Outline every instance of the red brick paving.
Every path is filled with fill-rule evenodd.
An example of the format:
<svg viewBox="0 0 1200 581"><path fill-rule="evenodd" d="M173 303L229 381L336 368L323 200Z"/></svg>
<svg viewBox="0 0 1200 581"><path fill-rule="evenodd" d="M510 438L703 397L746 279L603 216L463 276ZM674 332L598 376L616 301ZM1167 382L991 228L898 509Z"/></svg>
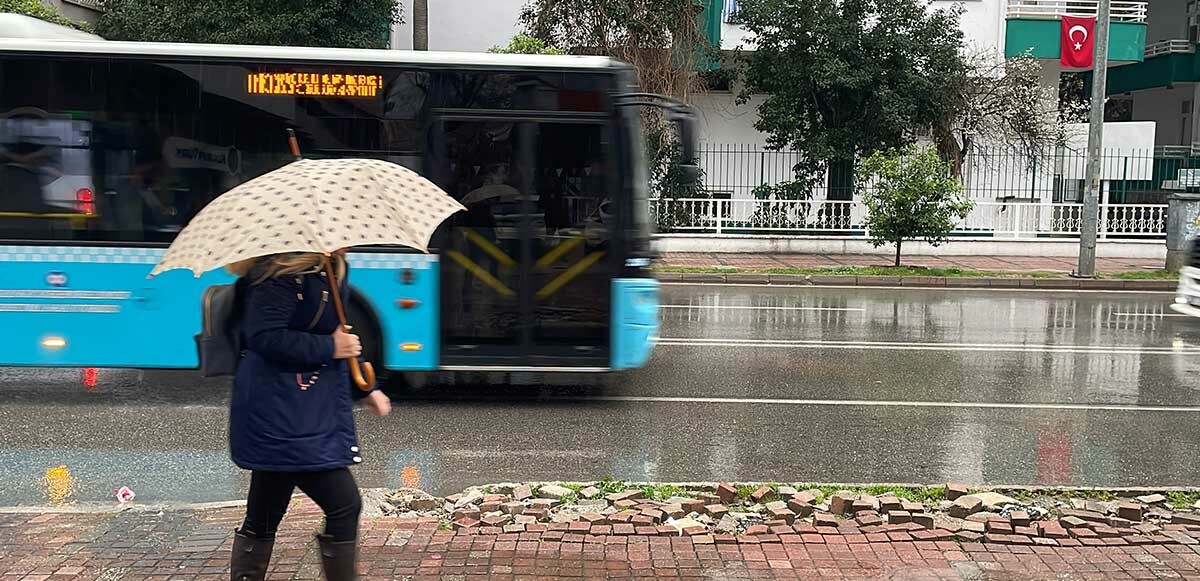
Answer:
<svg viewBox="0 0 1200 581"><path fill-rule="evenodd" d="M360 570L364 580L407 579L501 580L552 579L893 579L916 580L967 579L1023 580L1056 579L1200 579L1200 545L1055 547L925 541L885 541L876 535L853 539L821 534L751 536L703 535L693 537L564 535L561 531L513 533L439 530L436 522L391 518L364 519ZM241 516L241 508L205 510L135 511L98 514L0 514L0 581L37 580L227 580L227 562L232 530ZM309 502L298 500L280 531L269 579L317 579L321 573L311 537L319 526L320 514Z"/></svg>
<svg viewBox="0 0 1200 581"><path fill-rule="evenodd" d="M680 252L664 254L657 262L657 266L670 267L731 268L746 269L799 268L835 268L841 266L891 266L892 258L887 256L859 255L778 254L754 253L699 253ZM1077 267L1077 259L1069 257L973 256L905 256L902 262L908 266L920 266L932 268L955 268L1003 272L1054 272L1068 274ZM1161 260L1145 259L1121 259L1099 258L1097 262L1097 272L1107 273L1161 269L1165 266Z"/></svg>

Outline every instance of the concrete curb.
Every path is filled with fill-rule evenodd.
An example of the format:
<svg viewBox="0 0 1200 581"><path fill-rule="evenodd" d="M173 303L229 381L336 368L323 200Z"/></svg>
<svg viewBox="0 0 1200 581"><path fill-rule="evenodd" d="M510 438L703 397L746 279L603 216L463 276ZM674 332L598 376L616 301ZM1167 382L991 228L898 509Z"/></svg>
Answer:
<svg viewBox="0 0 1200 581"><path fill-rule="evenodd" d="M951 288L1014 288L1060 290L1113 290L1159 292L1175 292L1178 283L1174 280L1130 280L1108 279L1042 278L987 278L908 276L801 275L758 273L665 273L656 273L657 279L662 282L704 284L746 284L792 286L851 286L874 287Z"/></svg>

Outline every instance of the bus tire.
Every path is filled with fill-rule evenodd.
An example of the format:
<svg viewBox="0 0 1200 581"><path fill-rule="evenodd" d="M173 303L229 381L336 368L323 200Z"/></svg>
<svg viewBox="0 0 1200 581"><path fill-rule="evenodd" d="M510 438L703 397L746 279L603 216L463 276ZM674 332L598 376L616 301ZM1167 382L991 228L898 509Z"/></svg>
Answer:
<svg viewBox="0 0 1200 581"><path fill-rule="evenodd" d="M386 385L390 376L384 365L382 331L377 317L372 308L352 291L345 307L347 322L353 328L352 332L359 336L362 346L362 361L371 362L376 375L376 381L378 386L382 387Z"/></svg>

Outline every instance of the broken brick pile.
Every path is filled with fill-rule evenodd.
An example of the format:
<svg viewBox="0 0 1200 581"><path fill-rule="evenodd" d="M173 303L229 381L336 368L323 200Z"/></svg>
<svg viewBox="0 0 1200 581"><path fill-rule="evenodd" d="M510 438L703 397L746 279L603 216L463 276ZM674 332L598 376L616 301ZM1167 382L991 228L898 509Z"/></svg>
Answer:
<svg viewBox="0 0 1200 581"><path fill-rule="evenodd" d="M1109 501L1071 499L1027 504L994 492L974 492L959 484L946 485L945 498L929 505L888 494L877 496L842 490L827 497L819 490L798 490L788 486L760 487L749 494L727 483L692 488L676 496L654 499L646 497L655 487L614 490L611 483L570 488L558 485L497 485L473 489L439 500L418 491L401 491L389 496L383 514L439 518L444 525L461 533L490 535L538 533L545 539L579 542L587 536L690 536L698 543L791 542L856 544L919 541L941 541L1058 547L1086 547L1177 544L1200 545L1200 513L1169 510L1166 496L1155 494Z"/></svg>

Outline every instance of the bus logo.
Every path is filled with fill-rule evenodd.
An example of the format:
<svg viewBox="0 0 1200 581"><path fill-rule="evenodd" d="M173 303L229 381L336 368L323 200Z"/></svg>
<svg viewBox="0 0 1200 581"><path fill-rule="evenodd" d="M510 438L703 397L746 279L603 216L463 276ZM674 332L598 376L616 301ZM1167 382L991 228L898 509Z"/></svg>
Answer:
<svg viewBox="0 0 1200 581"><path fill-rule="evenodd" d="M68 282L68 279L65 273L58 271L51 271L46 275L45 280L48 286L59 288L66 287Z"/></svg>

